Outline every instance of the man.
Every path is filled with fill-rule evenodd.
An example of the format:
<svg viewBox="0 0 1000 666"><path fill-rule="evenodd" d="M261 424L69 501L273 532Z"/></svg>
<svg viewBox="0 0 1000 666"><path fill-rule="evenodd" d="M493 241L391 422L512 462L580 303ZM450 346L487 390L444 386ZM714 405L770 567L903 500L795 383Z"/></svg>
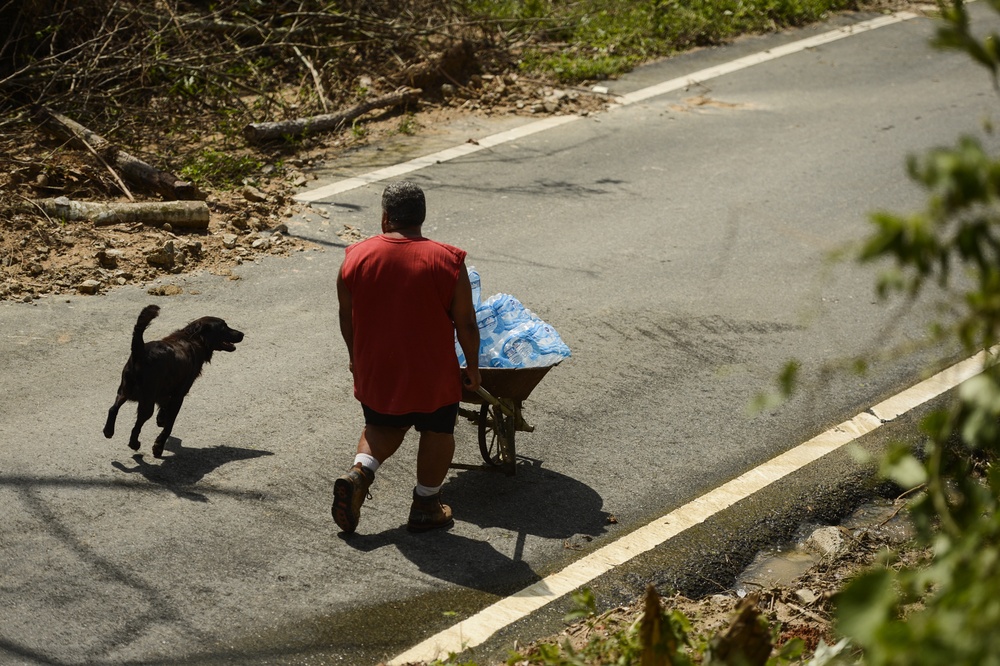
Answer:
<svg viewBox="0 0 1000 666"><path fill-rule="evenodd" d="M355 397L361 402L365 420L353 468L335 481L332 511L335 522L346 534L356 531L362 506L379 466L397 450L411 426L420 433L417 460L417 478L407 528L418 532L452 525L452 509L441 502L440 491L455 451L454 431L463 385L474 392L481 382L478 366L479 334L463 250L423 237L421 231L426 212L424 192L412 182L390 183L382 195L382 234L348 247L337 281L340 327L348 349ZM461 371L455 350L456 335L468 365Z"/></svg>

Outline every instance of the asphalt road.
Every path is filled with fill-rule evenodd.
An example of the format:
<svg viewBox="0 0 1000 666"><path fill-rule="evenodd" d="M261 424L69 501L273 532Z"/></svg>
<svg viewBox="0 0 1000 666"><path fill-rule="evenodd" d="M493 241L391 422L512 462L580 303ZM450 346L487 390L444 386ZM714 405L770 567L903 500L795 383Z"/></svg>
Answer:
<svg viewBox="0 0 1000 666"><path fill-rule="evenodd" d="M204 274L182 278L185 294L165 300L128 287L109 294L0 306L0 664L374 664L810 437L958 358L957 349L927 343L935 297L904 306L874 298L875 268L828 257L866 234L872 209L911 210L923 197L905 176L904 155L975 133L996 102L985 74L963 55L934 53L927 44L933 25L920 17L751 67L707 82L413 172L429 198L426 235L465 248L482 277L484 294L510 292L561 332L574 354L544 379L525 405L536 432L517 436L521 463L514 477L456 468L443 490L458 519L450 532L416 536L403 529L413 481L413 442L381 469L356 536L341 539L328 514L332 480L350 464L361 422L336 321L334 278L342 257L341 223L377 232L380 184L356 188L315 205L319 214L290 222L291 232L318 242L323 249L241 267L237 281ZM114 441L101 436L137 312L150 301L163 307L148 335L161 336L200 315L219 315L248 335L235 354L219 354L189 395L163 461L148 454L156 430L148 423L141 457L125 447L131 408L123 409ZM788 530L805 514L819 520L836 508L805 507L803 498L865 484L849 459L838 457L738 513L727 516L599 585L606 601L627 596L649 579L690 589L746 560L762 538ZM698 52L643 69L611 85L620 94L803 38L863 17L850 17L826 25ZM805 390L781 408L753 415L746 406L793 357L803 364ZM322 185L420 152L420 145L367 152L318 174ZM473 426L462 423L456 463L479 463ZM870 373L854 375L844 361L860 353L871 356ZM522 630L543 632L558 620L555 610ZM455 138L443 128L422 146ZM512 643L509 633L483 655Z"/></svg>

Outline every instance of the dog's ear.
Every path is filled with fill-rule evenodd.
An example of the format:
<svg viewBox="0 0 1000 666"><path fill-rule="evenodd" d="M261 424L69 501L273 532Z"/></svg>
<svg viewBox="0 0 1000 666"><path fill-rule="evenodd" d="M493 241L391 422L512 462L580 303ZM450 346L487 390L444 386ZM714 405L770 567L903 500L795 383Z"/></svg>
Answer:
<svg viewBox="0 0 1000 666"><path fill-rule="evenodd" d="M188 324L184 329L184 333L193 337L201 336L204 331L204 323L202 319L198 319Z"/></svg>

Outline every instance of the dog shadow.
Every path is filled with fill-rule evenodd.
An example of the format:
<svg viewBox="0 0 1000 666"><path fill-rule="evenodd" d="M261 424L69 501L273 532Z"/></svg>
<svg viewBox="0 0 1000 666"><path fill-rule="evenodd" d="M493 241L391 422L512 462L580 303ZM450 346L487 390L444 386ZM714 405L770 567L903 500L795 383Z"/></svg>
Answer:
<svg viewBox="0 0 1000 666"><path fill-rule="evenodd" d="M117 460L111 463L115 469L128 474L140 474L149 481L171 491L179 497L193 501L208 502L207 496L190 489L207 475L216 469L227 463L273 455L271 451L240 448L223 445L204 448L183 448L181 439L168 437L164 450L173 454L160 459L159 464L149 464L141 452L131 456L136 465L129 467Z"/></svg>

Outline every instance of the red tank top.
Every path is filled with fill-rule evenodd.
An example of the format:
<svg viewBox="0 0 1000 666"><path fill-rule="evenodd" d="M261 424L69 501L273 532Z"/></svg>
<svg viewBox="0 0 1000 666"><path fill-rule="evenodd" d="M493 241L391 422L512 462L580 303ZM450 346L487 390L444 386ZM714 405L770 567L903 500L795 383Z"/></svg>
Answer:
<svg viewBox="0 0 1000 666"><path fill-rule="evenodd" d="M398 239L379 235L347 247L341 273L352 298L354 378L354 394L359 401L378 412L395 415L416 412L431 412L461 400L461 376L455 348L454 326L450 310L459 273L466 251L426 238Z"/></svg>

